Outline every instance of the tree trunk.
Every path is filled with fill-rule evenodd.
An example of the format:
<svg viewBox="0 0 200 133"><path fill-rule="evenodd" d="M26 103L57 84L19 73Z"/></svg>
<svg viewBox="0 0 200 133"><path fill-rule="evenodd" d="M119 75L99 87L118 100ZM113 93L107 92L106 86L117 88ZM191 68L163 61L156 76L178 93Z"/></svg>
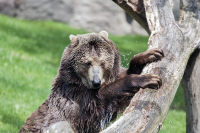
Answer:
<svg viewBox="0 0 200 133"><path fill-rule="evenodd" d="M199 133L200 131L200 49L197 49L191 56L187 65L181 84L182 85L185 98L186 108L186 120L187 126L186 124L187 133Z"/></svg>
<svg viewBox="0 0 200 133"><path fill-rule="evenodd" d="M197 0L182 0L180 21L175 23L174 17L172 11L172 0L144 0L141 5L141 0L112 0L116 3L126 11L133 17L135 16L130 14L132 12L137 14L137 20L148 20L146 21L137 21L142 25L148 24L149 33L151 33L148 43L148 49L156 48L160 48L164 51L165 57L160 61L147 65L143 70L142 74L150 74L150 73L159 75L162 78L163 84L158 90L147 89L141 90L134 96L130 104L126 109L122 116L114 123L109 127L101 133L127 133L132 132L142 133L149 132L151 133L158 132L162 126L162 124L167 114L181 80L189 58L192 53L199 45L200 37L199 26L199 11L198 6L200 2L197 2ZM194 99L188 99L188 104L194 108L189 110L193 116L192 124L197 123L196 126L198 125L197 121L198 115L197 111L198 101L194 102ZM198 91L191 91L190 89L187 98L194 97L198 97ZM146 19L144 19L144 13L140 12L139 8L145 8ZM194 78L191 78L191 82L195 82L196 83ZM191 132L196 132L197 127ZM194 84L194 87L200 85ZM197 115L195 118L194 115Z"/></svg>

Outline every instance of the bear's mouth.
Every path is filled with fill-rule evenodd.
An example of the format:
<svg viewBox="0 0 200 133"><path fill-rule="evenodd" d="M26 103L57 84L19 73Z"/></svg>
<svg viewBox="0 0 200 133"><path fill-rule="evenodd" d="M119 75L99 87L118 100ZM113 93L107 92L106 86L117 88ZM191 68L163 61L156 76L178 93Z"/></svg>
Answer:
<svg viewBox="0 0 200 133"><path fill-rule="evenodd" d="M96 90L100 89L101 85L101 81L97 82L89 80L88 81L89 86L88 89L91 89Z"/></svg>
<svg viewBox="0 0 200 133"><path fill-rule="evenodd" d="M88 89L91 89L96 90L100 89L101 86L97 87L92 87Z"/></svg>

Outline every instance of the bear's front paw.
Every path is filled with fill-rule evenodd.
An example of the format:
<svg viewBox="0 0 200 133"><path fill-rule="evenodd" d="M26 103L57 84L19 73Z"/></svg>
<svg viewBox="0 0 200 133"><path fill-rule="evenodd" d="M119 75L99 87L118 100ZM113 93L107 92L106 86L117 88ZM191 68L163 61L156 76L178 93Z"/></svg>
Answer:
<svg viewBox="0 0 200 133"><path fill-rule="evenodd" d="M160 77L157 75L149 74L147 75L141 75L144 80L141 84L141 88L149 88L156 89L160 88L161 84L162 86L162 81Z"/></svg>
<svg viewBox="0 0 200 133"><path fill-rule="evenodd" d="M160 60L164 57L164 53L163 50L156 48L155 49L151 49L143 53L145 54L142 56L144 56L143 58L144 60L145 58L144 63L148 63Z"/></svg>
<svg viewBox="0 0 200 133"><path fill-rule="evenodd" d="M128 83L131 83L129 87L134 88L144 88L142 89L147 88L157 89L162 85L162 81L161 79L158 75L149 74L145 75L130 75L131 77L131 82Z"/></svg>

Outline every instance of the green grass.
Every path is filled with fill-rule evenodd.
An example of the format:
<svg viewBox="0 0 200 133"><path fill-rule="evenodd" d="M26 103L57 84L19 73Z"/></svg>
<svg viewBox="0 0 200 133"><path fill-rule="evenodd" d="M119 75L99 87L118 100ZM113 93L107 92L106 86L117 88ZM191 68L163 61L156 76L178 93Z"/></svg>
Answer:
<svg viewBox="0 0 200 133"><path fill-rule="evenodd" d="M168 114L163 124L163 128L161 129L159 133L186 133L186 120L185 122L186 115L184 111L180 111L179 109L179 111L175 110L169 110Z"/></svg>
<svg viewBox="0 0 200 133"><path fill-rule="evenodd" d="M69 37L70 34L83 34L88 32L70 27L64 24L48 21L35 21L19 20L14 18L10 18L0 15L0 101L0 133L14 133L18 132L26 119L31 113L39 107L48 96L50 92L52 82L57 73L62 53L65 47L70 44ZM148 37L138 36L120 36L108 35L117 45L121 53L122 65L127 68L129 62L133 55L146 50L147 46ZM162 132L168 132L168 130L174 130L178 133L183 133L178 129L182 128L184 133L185 129L185 118L184 105L184 101L180 87L171 107L172 109L176 109L176 115L179 119L172 115L174 110L169 112L169 114L166 119L163 127ZM173 126L176 127L172 129L167 122L171 119Z"/></svg>

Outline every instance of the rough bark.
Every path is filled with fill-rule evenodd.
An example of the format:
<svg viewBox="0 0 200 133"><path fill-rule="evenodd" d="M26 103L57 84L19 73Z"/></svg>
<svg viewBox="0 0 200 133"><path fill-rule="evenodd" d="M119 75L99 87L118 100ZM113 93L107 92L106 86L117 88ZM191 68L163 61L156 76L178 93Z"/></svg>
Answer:
<svg viewBox="0 0 200 133"><path fill-rule="evenodd" d="M187 133L199 133L200 131L200 92L200 53L200 49L197 49L191 56L188 63L182 80L181 83L183 90L185 99L186 107L186 120L187 126L186 124Z"/></svg>
<svg viewBox="0 0 200 133"><path fill-rule="evenodd" d="M192 53L199 45L200 38L199 25L199 15L198 4L197 0L182 0L181 13L181 17L179 23L175 22L172 11L172 1L166 0L144 0L144 5L146 12L146 18L151 34L148 44L148 49L155 48L162 48L165 54L165 58L155 63L152 63L146 66L143 71L143 74L157 74L163 79L163 84L159 90L146 89L142 90L142 89L135 95L130 104L125 111L120 119L113 124L101 133L107 133L112 132L119 133L139 132L143 133L148 132L158 132L162 126L162 124L168 112L170 106L181 80L189 58ZM129 1L135 1L133 0L120 0L121 3L125 3L134 4ZM136 5L129 6L129 8Z"/></svg>

